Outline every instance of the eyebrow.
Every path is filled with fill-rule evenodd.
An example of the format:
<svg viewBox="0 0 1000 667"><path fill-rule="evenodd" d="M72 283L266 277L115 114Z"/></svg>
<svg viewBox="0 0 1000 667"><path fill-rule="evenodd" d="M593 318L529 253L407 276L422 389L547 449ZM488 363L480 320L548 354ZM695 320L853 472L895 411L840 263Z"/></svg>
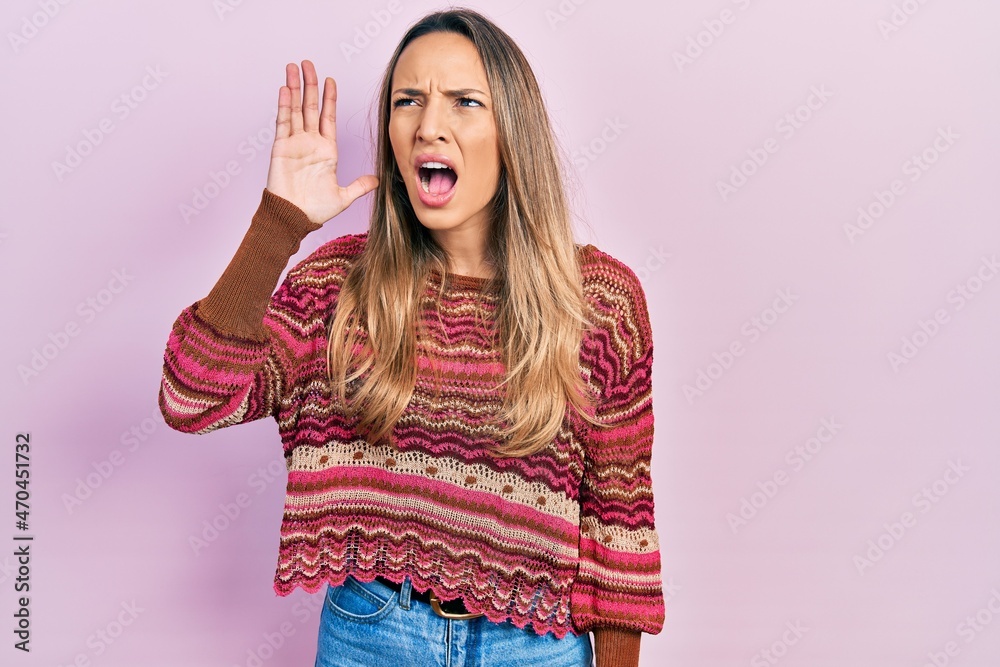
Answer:
<svg viewBox="0 0 1000 667"><path fill-rule="evenodd" d="M465 88L466 89L461 89L445 91L445 95L452 97L461 97L466 96L471 93L477 93L485 97L489 97L487 94L477 89ZM421 96L425 95L425 92L421 90L412 88L401 88L393 91L392 95L399 93L410 96Z"/></svg>

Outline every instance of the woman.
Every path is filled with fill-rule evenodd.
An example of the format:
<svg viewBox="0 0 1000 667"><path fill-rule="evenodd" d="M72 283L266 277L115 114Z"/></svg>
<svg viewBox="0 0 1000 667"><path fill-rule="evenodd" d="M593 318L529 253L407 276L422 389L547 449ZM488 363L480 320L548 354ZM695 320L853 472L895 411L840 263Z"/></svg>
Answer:
<svg viewBox="0 0 1000 667"><path fill-rule="evenodd" d="M461 9L427 15L407 31L389 62L379 95L376 173L339 186L335 125L336 84L327 77L320 107L318 79L312 63L289 64L279 95L275 140L262 201L232 262L207 297L184 309L172 328L165 355L159 405L169 426L195 434L272 415L278 422L289 476L274 589L281 595L326 587L315 665L543 665L606 667L637 664L641 632L659 633L663 622L663 601L649 464L653 431L651 392L652 338L644 293L633 271L593 246L574 244L553 136L536 79L522 53L506 34L477 12ZM292 269L272 297L278 279L303 238L374 189L369 232L335 238Z"/></svg>

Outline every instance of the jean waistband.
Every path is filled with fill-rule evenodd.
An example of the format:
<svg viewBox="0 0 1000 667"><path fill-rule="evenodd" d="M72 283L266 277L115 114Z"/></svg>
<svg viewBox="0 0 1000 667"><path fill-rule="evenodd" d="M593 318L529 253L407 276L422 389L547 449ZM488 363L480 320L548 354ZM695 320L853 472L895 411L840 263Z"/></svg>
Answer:
<svg viewBox="0 0 1000 667"><path fill-rule="evenodd" d="M437 606L444 612L443 616L469 614L461 598L445 601L437 600L435 605L430 591L419 591L413 587L409 576L405 577L403 583L399 584L381 576L376 576L376 581L400 593L400 604L405 609L409 609L409 601L417 601L433 606Z"/></svg>

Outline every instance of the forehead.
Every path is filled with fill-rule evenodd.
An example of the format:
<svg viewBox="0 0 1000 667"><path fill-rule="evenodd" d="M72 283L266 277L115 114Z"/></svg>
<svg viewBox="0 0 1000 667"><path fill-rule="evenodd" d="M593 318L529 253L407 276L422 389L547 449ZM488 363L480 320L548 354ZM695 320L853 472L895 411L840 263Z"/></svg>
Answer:
<svg viewBox="0 0 1000 667"><path fill-rule="evenodd" d="M410 86L423 83L429 79L435 84L452 88L478 87L482 90L488 90L486 73L474 43L463 35L447 32L435 32L420 36L408 44L400 55L392 74L392 86Z"/></svg>

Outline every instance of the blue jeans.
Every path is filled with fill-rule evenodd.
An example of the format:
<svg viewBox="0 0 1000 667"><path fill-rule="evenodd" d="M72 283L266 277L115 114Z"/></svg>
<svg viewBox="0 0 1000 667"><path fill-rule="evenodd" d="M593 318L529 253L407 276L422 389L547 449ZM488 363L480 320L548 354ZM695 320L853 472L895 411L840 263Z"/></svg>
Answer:
<svg viewBox="0 0 1000 667"><path fill-rule="evenodd" d="M540 636L529 626L521 630L510 622L494 623L484 617L462 620L445 619L437 615L428 604L410 598L411 582L407 576L398 592L378 581L363 584L349 575L344 584L337 587L327 586L320 621L315 667L517 667L541 665L548 667L591 667L594 661L589 633L578 635L571 633L559 640L551 632Z"/></svg>

